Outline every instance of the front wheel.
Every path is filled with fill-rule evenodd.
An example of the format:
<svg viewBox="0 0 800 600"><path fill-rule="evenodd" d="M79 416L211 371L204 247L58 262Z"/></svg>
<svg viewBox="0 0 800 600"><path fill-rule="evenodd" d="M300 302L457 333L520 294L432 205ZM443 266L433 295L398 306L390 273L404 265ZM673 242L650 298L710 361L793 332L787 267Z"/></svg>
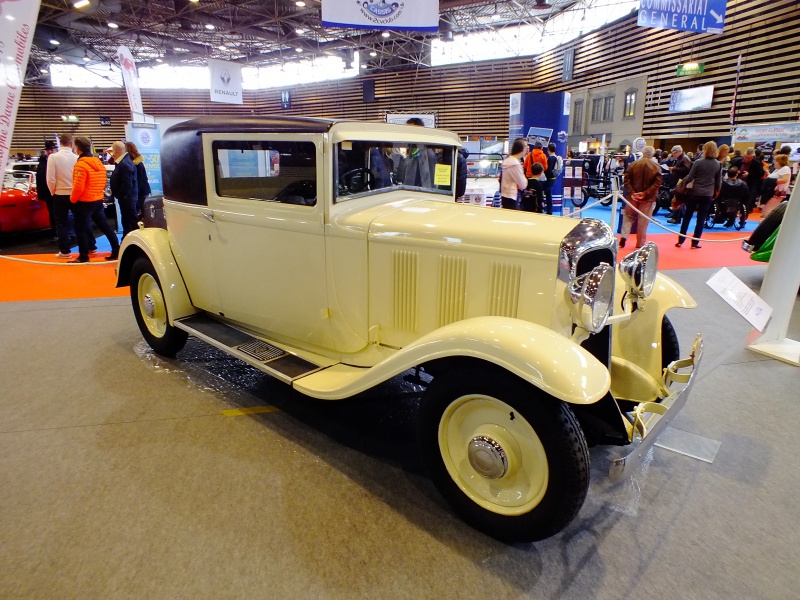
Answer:
<svg viewBox="0 0 800 600"><path fill-rule="evenodd" d="M155 352L164 356L172 357L184 347L188 337L188 333L169 324L168 313L166 304L160 282L154 268L149 260L143 256L136 259L131 270L130 291L134 314L142 334L146 341Z"/></svg>
<svg viewBox="0 0 800 600"><path fill-rule="evenodd" d="M739 203L733 225L736 230L742 230L746 225L748 214L746 205L743 203Z"/></svg>
<svg viewBox="0 0 800 600"><path fill-rule="evenodd" d="M577 208L583 207L587 202L589 197L589 193L586 187L581 187L581 196L578 198L573 195L572 200L573 205Z"/></svg>
<svg viewBox="0 0 800 600"><path fill-rule="evenodd" d="M584 501L589 486L589 457L584 435L573 413L565 403L544 395L534 387L509 373L493 367L452 370L435 377L424 397L420 418L421 446L424 460L438 489L456 513L470 525L497 539L508 542L531 542L549 537L566 527L578 513Z"/></svg>

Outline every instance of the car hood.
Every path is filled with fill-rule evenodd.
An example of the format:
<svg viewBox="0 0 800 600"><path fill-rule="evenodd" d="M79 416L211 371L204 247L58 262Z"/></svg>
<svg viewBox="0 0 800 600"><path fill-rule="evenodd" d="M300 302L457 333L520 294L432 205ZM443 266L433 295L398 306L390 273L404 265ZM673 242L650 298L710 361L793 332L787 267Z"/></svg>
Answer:
<svg viewBox="0 0 800 600"><path fill-rule="evenodd" d="M449 201L411 199L407 198L373 207L367 210L350 213L345 219L349 227L355 226L368 230L371 242L391 242L396 244L423 245L434 244L463 249L495 250L501 253L534 252L557 255L562 240L579 222L573 219L496 208L472 206Z"/></svg>

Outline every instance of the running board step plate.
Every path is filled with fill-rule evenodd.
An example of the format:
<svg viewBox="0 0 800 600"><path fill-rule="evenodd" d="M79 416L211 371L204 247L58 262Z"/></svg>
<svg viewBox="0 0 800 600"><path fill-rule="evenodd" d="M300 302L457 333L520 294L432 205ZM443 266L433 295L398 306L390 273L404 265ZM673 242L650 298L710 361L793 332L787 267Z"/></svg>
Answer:
<svg viewBox="0 0 800 600"><path fill-rule="evenodd" d="M289 384L294 380L324 368L298 356L285 351L236 328L203 314L198 314L175 321L175 326L214 346L260 370Z"/></svg>

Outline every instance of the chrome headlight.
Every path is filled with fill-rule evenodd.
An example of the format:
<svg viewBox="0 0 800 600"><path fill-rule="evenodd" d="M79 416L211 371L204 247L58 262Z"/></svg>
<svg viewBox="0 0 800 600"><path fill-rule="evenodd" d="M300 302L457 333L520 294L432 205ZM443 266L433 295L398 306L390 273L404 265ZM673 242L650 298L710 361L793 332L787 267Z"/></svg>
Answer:
<svg viewBox="0 0 800 600"><path fill-rule="evenodd" d="M629 287L632 293L640 297L648 297L654 288L658 267L658 248L653 242L649 242L641 248L622 259L619 265L620 274Z"/></svg>
<svg viewBox="0 0 800 600"><path fill-rule="evenodd" d="M573 311L577 323L592 333L596 333L604 327L612 309L612 298L614 287L614 274L613 269L608 263L602 263L589 272L573 280L569 287L571 298L574 305Z"/></svg>

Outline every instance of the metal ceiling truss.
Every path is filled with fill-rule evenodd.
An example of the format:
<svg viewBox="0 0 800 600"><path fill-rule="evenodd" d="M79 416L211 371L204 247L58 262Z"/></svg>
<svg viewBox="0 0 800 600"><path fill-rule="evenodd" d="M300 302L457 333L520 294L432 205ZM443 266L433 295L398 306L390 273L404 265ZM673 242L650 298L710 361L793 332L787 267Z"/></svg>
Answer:
<svg viewBox="0 0 800 600"><path fill-rule="evenodd" d="M324 55L336 55L351 63L354 50L360 51L360 61L368 71L430 65L432 38L452 39L452 35L529 24L542 28L551 15L565 10L582 8L587 0L551 0L543 7L543 0L508 0L496 2L476 2L472 0L441 0L440 5L440 29L437 33L392 31L387 39L377 30L326 28L320 22L320 0L306 0L306 5L299 8L294 0L235 0L214 2L182 0L91 0L91 6L76 10L71 0L42 0L26 82L46 80L45 68L54 61L86 65L113 62L118 45L128 45L139 67L164 62L186 65L205 65L208 58L229 60L260 67Z"/></svg>

